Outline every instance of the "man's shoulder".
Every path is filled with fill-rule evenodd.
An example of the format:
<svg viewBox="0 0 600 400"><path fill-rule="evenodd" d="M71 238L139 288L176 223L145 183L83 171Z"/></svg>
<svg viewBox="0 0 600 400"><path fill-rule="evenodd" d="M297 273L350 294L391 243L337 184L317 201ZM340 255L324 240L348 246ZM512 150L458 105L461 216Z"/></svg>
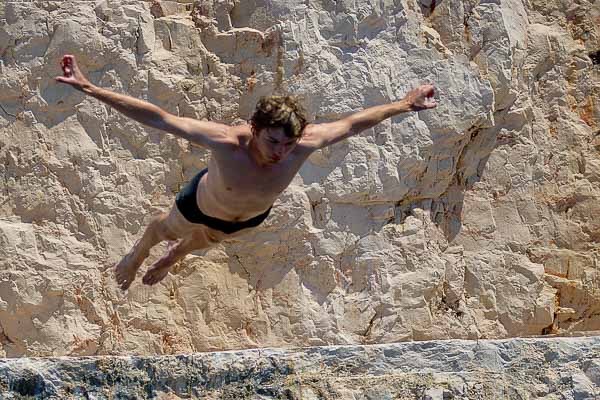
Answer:
<svg viewBox="0 0 600 400"><path fill-rule="evenodd" d="M246 124L236 125L230 126L229 134L232 139L237 145L241 147L245 147L249 142L252 136L250 125Z"/></svg>
<svg viewBox="0 0 600 400"><path fill-rule="evenodd" d="M223 152L227 152L236 151L247 146L247 142L250 140L251 134L249 127L242 125L236 125L232 126L226 126L223 140L221 140L221 146L217 146L212 149L214 151Z"/></svg>

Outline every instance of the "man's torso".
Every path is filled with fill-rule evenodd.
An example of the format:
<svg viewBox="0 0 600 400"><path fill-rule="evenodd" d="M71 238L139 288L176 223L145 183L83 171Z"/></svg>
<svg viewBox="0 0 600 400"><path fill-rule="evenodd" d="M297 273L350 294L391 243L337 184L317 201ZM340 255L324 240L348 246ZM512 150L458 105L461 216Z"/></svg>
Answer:
<svg viewBox="0 0 600 400"><path fill-rule="evenodd" d="M289 156L276 164L265 166L259 166L252 157L248 146L251 135L250 128L246 125L232 128L240 140L239 146L234 146L220 150L213 150L211 159L208 166L208 173L203 176L198 187L197 196L198 205L201 211L207 215L227 221L244 221L264 212L270 207L279 195L285 190L309 155L312 152L300 143Z"/></svg>

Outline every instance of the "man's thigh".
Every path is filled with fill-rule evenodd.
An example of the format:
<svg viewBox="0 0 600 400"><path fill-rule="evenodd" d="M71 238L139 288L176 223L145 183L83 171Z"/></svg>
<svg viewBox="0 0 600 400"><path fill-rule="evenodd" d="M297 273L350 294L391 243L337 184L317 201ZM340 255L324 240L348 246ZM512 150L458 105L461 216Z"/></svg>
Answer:
<svg viewBox="0 0 600 400"><path fill-rule="evenodd" d="M204 225L198 224L198 227L194 234L205 236L208 241L212 243L218 243L226 240L235 238L243 235L255 229L256 228L247 228L231 233L225 233L221 231L214 229Z"/></svg>
<svg viewBox="0 0 600 400"><path fill-rule="evenodd" d="M183 216L175 204L174 203L165 221L167 228L180 238L192 238L200 242L206 241L207 243L198 243L201 248L229 239L233 239L248 233L257 228L254 227L241 229L241 230L231 233L226 233L207 226L203 224L199 224L190 222Z"/></svg>
<svg viewBox="0 0 600 400"><path fill-rule="evenodd" d="M174 203L169 211L167 216L164 221L167 229L172 233L179 238L183 238L190 237L201 225L193 223L188 221L179 210L176 204Z"/></svg>

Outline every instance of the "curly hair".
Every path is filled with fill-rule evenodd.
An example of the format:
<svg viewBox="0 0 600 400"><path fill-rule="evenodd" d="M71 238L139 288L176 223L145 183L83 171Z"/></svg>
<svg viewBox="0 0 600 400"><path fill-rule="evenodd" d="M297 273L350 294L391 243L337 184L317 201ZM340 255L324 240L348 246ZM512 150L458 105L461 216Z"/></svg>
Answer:
<svg viewBox="0 0 600 400"><path fill-rule="evenodd" d="M255 111L251 118L250 123L252 131L255 135L262 129L270 127L283 127L286 137L295 138L301 137L305 126L308 124L305 110L296 97L290 96L262 96L257 103Z"/></svg>

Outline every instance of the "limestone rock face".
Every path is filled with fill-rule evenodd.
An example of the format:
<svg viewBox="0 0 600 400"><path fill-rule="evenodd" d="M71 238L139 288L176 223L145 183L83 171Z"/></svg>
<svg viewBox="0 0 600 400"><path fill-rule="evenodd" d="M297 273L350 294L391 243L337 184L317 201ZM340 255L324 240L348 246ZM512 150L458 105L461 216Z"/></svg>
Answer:
<svg viewBox="0 0 600 400"><path fill-rule="evenodd" d="M195 398L208 399L258 399L317 400L326 399L471 400L520 399L527 398L577 400L598 399L600 395L600 337L584 338L522 339L470 341L460 340L419 342L361 346L326 346L293 350L265 349L172 356L120 356L0 359L0 390L6 400L30 398L57 399L98 399L145 398L170 400Z"/></svg>
<svg viewBox="0 0 600 400"><path fill-rule="evenodd" d="M0 2L0 198L0 357L114 354L160 354L259 347L387 343L407 340L499 338L600 331L600 276L598 272L600 232L600 3L596 1L559 2L555 0L357 1L218 0L166 2L114 1L8 1ZM97 85L149 101L177 115L237 124L248 119L259 96L273 93L301 95L313 121L329 121L364 108L401 99L412 88L424 82L436 83L439 108L399 116L313 155L280 198L267 222L248 236L187 257L161 284L149 288L137 280L126 294L118 290L110 270L140 236L152 216L171 208L176 191L208 161L210 153L170 134L146 128L93 99L55 82L62 54L74 54L85 73ZM147 263L157 259L165 248L158 246Z"/></svg>

